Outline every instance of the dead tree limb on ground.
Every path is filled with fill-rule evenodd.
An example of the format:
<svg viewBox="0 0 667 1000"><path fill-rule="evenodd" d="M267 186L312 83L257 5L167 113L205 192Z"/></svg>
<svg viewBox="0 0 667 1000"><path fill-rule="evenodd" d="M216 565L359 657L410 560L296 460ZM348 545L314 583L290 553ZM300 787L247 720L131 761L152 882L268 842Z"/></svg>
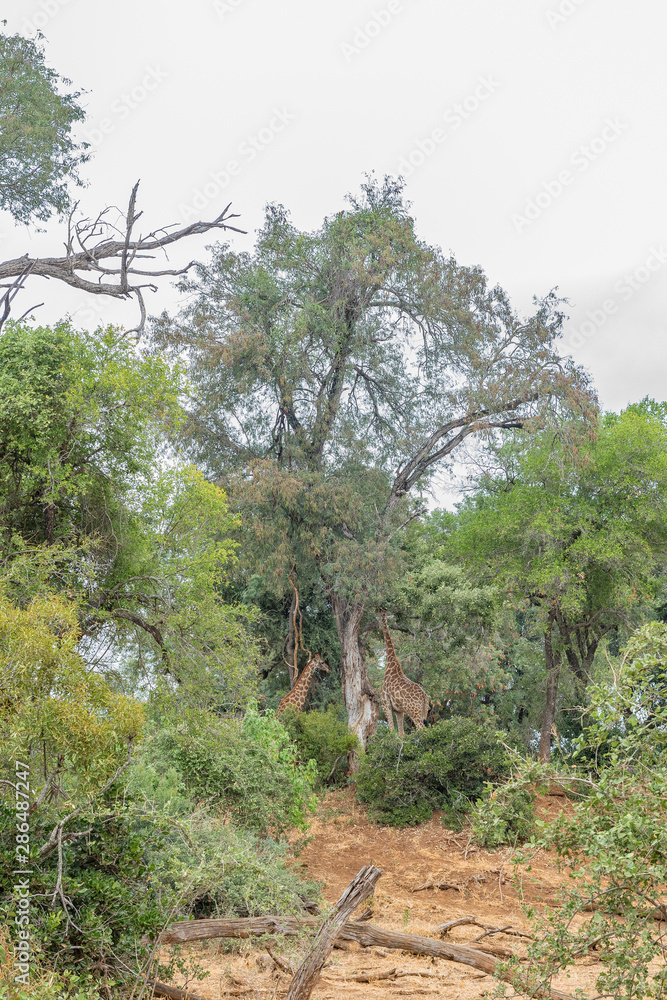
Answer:
<svg viewBox="0 0 667 1000"><path fill-rule="evenodd" d="M134 297L139 305L140 317L138 325L130 331L141 335L146 319L146 309L143 294L145 290L156 291L155 278L184 275L194 264L194 260L181 269L158 268L140 262L154 260L158 254L166 256L167 247L190 236L205 234L214 229L228 230L240 233L245 232L229 223L238 216L229 212L230 204L211 222L196 222L179 229L172 225L157 228L144 236L134 234L135 226L143 213L136 211L138 180L132 190L124 219L115 224L109 217L110 208L103 209L94 219L75 219L76 204L69 218L64 257L32 258L27 255L0 263L0 290L6 289L0 297L0 330L10 313L13 299L24 286L29 277L35 276L62 281L74 288L94 294L123 299ZM24 317L37 305L24 312Z"/></svg>
<svg viewBox="0 0 667 1000"><path fill-rule="evenodd" d="M496 958L478 949L381 928L364 922L347 922L338 933L338 940L355 941L365 947L377 947L407 951L413 954L421 954L461 963L493 976L497 970L498 962ZM246 918L198 920L175 923L164 932L161 939L161 944L178 943L216 938L234 937L245 938L281 933L292 936L302 933L304 929L318 925L319 921L313 918L265 916ZM571 995L537 982L528 984L521 982L518 974L511 970L507 975L507 980L518 989L532 996L548 998L552 1000L573 1000Z"/></svg>
<svg viewBox="0 0 667 1000"><path fill-rule="evenodd" d="M335 940L354 910L374 892L375 886L382 873L380 869L372 865L363 867L346 888L331 912L322 924L311 948L293 978L287 993L286 1000L308 1000L319 978L326 961L330 954Z"/></svg>

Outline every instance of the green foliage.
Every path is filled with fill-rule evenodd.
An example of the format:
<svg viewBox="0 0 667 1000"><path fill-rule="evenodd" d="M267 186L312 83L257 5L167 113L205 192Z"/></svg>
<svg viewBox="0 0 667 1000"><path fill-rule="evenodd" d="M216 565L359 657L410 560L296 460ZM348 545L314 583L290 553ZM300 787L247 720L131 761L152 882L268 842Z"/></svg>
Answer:
<svg viewBox="0 0 667 1000"><path fill-rule="evenodd" d="M467 715L481 721L494 715L495 694L507 685L508 675L499 644L499 596L493 586L476 584L465 568L453 562L443 543L454 521L454 515L438 511L407 529L403 539L408 570L399 576L387 604L398 627L394 635L398 658L410 677L417 678L429 693L435 718Z"/></svg>
<svg viewBox="0 0 667 1000"><path fill-rule="evenodd" d="M68 181L80 184L76 169L90 157L86 152L89 143L77 143L72 134L73 125L86 117L78 102L80 92L61 93L62 86L69 87L71 83L45 64L43 51L35 42L17 34L9 36L3 33L0 37L0 207L9 211L17 222L45 221L55 212L62 214L69 208Z"/></svg>
<svg viewBox="0 0 667 1000"><path fill-rule="evenodd" d="M229 708L242 704L253 694L257 648L246 627L253 617L251 609L229 606L218 595L236 549L229 536L239 521L229 511L225 492L192 467L174 463L164 469L163 438L165 427L180 421L178 398L184 387L181 369L156 356L141 356L123 333L112 327L84 337L65 322L50 328L8 323L0 335L0 453L0 553L9 594L20 604L37 592L50 593L55 586L80 601L80 627L92 660L104 649L104 660L115 662L114 681L129 690L158 688L171 702L177 681L179 700Z"/></svg>
<svg viewBox="0 0 667 1000"><path fill-rule="evenodd" d="M344 782L348 768L348 755L360 749L358 739L341 719L339 711L334 705L329 705L326 712L314 711L299 713L290 708L282 714L281 719L298 751L299 760L303 763L315 761L319 786L336 785Z"/></svg>
<svg viewBox="0 0 667 1000"><path fill-rule="evenodd" d="M156 825L148 834L131 802L110 794L95 810L82 810L78 819L80 831L74 839L64 835L62 849L62 869L58 851L43 859L33 858L31 882L31 944L41 962L52 964L57 955L57 967L78 975L94 966L112 979L120 978L124 969L147 956L147 940L154 938L164 923L165 915L159 906L146 853L148 842L161 836L160 826ZM4 873L0 887L11 922L13 918L11 860L13 854L14 814L3 806L1 848ZM33 844L45 841L54 815L43 810L31 822ZM149 935L144 943L139 943L144 934Z"/></svg>
<svg viewBox="0 0 667 1000"><path fill-rule="evenodd" d="M552 824L544 826L537 845L556 851L561 865L569 875L559 908L534 919L539 935L529 951L536 970L545 977L574 963L577 957L593 948L602 966L595 984L598 994L635 1000L663 996L667 983L667 969L662 961L651 967L652 960L664 957L664 939L651 913L664 904L667 879L667 756L665 746L667 739L667 625L651 622L633 634L612 683L591 688L590 724L585 734L594 750L604 741L608 749L599 773L591 768L576 784L585 793L570 816L561 814ZM582 922L572 919L585 914ZM593 916L585 915L593 907Z"/></svg>
<svg viewBox="0 0 667 1000"><path fill-rule="evenodd" d="M535 806L536 795L532 782L523 774L498 786L490 782L485 785L483 797L478 800L471 812L471 826L474 837L481 846L493 848L508 844L516 845L528 839L534 831L536 819Z"/></svg>
<svg viewBox="0 0 667 1000"><path fill-rule="evenodd" d="M450 558L459 557L482 583L493 584L504 598L506 611L505 647L507 674L512 691L524 693L516 708L534 713L530 724L538 729L543 712L532 692L543 691L545 662L561 691L556 706L561 712L582 704L598 651L607 636L623 635L651 613L651 606L660 586L659 570L667 552L667 524L664 513L667 497L667 427L656 414L661 408L644 403L600 418L592 435L571 424L559 437L544 432L529 440L525 434L499 448L498 461L505 474L487 478L474 496L461 505L459 513L443 525L442 542ZM542 667L528 653L526 642L543 642ZM578 727L570 725L573 737Z"/></svg>
<svg viewBox="0 0 667 1000"><path fill-rule="evenodd" d="M186 360L192 385L183 439L190 457L222 482L243 516L242 558L246 574L260 576L266 589L291 598L286 577L293 566L307 589L320 588L330 603L338 631L346 704L351 724L364 743L371 733L370 686L360 638L406 566L401 531L420 509L420 491L426 489L439 464L469 435L549 418L555 396L563 407L585 408L591 403L587 376L555 349L564 316L554 293L538 301L531 317L518 317L502 289L490 286L480 268L466 267L419 239L400 180L368 178L346 209L327 216L315 232L299 232L282 206L269 204L253 253L237 253L227 244L212 247L212 259L180 283L187 302L176 318L163 314L152 326L156 346ZM484 616L484 595L464 595Z"/></svg>
<svg viewBox="0 0 667 1000"><path fill-rule="evenodd" d="M315 763L298 764L296 748L291 744L288 732L273 714L259 715L255 706L251 704L242 720L232 718L220 719L211 714L193 713L180 725L164 726L151 741L150 761L163 773L172 767L177 770L189 795L198 800L225 808L239 825L266 835L279 836L293 827L306 829L308 817L315 804L313 789L317 775Z"/></svg>
<svg viewBox="0 0 667 1000"><path fill-rule="evenodd" d="M103 677L88 669L77 648L81 638L76 605L56 596L36 597L24 609L17 607L0 590L0 728L4 735L0 751L0 766L7 777L14 772L14 761L18 759L34 763L36 775L48 765L55 769L65 810L71 796L92 793L107 781L127 755L128 743L140 736L144 723L144 707L136 701L113 690Z"/></svg>
<svg viewBox="0 0 667 1000"><path fill-rule="evenodd" d="M34 962L29 977L28 985L16 981L16 970L13 944L5 932L0 929L0 1000L99 1000L100 993L91 973L80 975L66 971L54 972L40 963Z"/></svg>
<svg viewBox="0 0 667 1000"><path fill-rule="evenodd" d="M230 821L228 801L234 807L239 801L238 788L227 801L212 794L203 802L199 784L201 776L196 775L194 781L169 762L162 748L172 740L157 735L144 741L127 781L129 794L141 803L147 829L164 819L165 835L157 841L147 837L147 855L155 873L153 880L162 908L168 906L173 898L180 900L180 911L198 916L242 916L273 912L302 912L302 899L319 897L319 888L300 877L287 862L289 845L256 832L266 830L270 796L277 792L276 808L284 811L285 787L265 772L254 776L255 786L265 780L265 798L261 798L256 789L253 800L240 815L251 829L239 827ZM231 746L232 751L249 754L243 742ZM253 805L261 810L256 817L248 814ZM226 742L219 745L223 754L230 744ZM193 791L188 791L188 783L193 783ZM199 761L204 756L200 746Z"/></svg>
<svg viewBox="0 0 667 1000"><path fill-rule="evenodd" d="M428 819L434 809L450 809L457 813L467 812L472 800L480 795L489 779L499 779L508 772L508 761L498 733L470 719L453 718L443 720L424 730L410 732L402 742L393 731L379 730L362 758L357 778L357 797L368 805L370 815L379 822L397 826L419 823Z"/></svg>

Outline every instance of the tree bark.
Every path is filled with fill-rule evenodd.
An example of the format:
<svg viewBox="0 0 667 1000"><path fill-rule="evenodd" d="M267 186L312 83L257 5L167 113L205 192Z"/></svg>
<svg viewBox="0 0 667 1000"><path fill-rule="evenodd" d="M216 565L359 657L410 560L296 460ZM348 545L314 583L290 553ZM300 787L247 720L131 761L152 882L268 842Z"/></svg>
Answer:
<svg viewBox="0 0 667 1000"><path fill-rule="evenodd" d="M308 1000L314 988L341 929L354 910L374 892L375 886L382 873L380 869L372 865L363 867L343 892L331 913L320 927L312 947L294 976L287 993L286 1000Z"/></svg>
<svg viewBox="0 0 667 1000"><path fill-rule="evenodd" d="M348 715L348 727L358 738L362 747L366 747L368 741L376 732L379 713L379 698L370 681L364 650L360 635L360 627L364 609L363 604L354 604L330 591L330 598L336 622L338 636L341 648L341 659L340 664L343 699ZM356 771L356 758L350 761L351 769Z"/></svg>
<svg viewBox="0 0 667 1000"><path fill-rule="evenodd" d="M547 681L544 713L541 731L538 755L541 761L548 762L551 754L551 736L555 719L560 668L560 656L554 652L553 643L553 628L556 612L553 608L549 615L544 637L545 659L547 674Z"/></svg>

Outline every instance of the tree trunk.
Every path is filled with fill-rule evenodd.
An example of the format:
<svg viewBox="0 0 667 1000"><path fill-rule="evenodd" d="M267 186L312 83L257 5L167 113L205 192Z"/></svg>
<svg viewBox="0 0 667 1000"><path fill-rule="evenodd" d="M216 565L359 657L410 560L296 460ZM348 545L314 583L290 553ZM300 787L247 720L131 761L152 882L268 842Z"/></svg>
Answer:
<svg viewBox="0 0 667 1000"><path fill-rule="evenodd" d="M379 698L370 681L364 650L360 637L360 627L364 609L364 605L351 603L332 592L330 598L336 622L338 636L341 648L341 659L340 666L343 697L348 716L348 727L357 736L363 748L376 731L379 713ZM351 769L356 771L356 760L351 760Z"/></svg>
<svg viewBox="0 0 667 1000"><path fill-rule="evenodd" d="M321 926L311 948L293 978L287 993L286 1000L308 1000L320 976L326 962L334 946L334 942L353 911L374 892L375 886L382 873L380 869L372 865L363 867L344 891L330 914Z"/></svg>
<svg viewBox="0 0 667 1000"><path fill-rule="evenodd" d="M553 610L550 614L544 636L545 660L547 672L547 679L545 707L541 731L538 756L541 761L548 762L551 754L551 736L555 718L560 668L560 656L554 653L553 644L553 627L555 614Z"/></svg>

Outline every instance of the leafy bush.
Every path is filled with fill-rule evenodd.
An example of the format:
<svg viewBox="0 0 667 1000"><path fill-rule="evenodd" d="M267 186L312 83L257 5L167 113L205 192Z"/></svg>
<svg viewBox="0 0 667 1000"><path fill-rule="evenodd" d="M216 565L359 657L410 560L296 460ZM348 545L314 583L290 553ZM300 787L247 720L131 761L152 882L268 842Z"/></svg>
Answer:
<svg viewBox="0 0 667 1000"><path fill-rule="evenodd" d="M473 836L482 847L496 847L506 844L516 844L526 840L533 834L536 819L535 810L536 794L522 778L497 787L492 783L487 783L482 797L474 806L471 817Z"/></svg>
<svg viewBox="0 0 667 1000"><path fill-rule="evenodd" d="M368 804L370 817L389 825L399 826L422 822L428 819L434 809L452 810L459 814L470 809L470 801L480 795L489 779L499 779L508 773L509 764L498 733L469 719L457 717L441 721L424 730L411 732L401 741L395 733L388 730L381 731L374 737L361 761L357 779L357 795L360 801Z"/></svg>
<svg viewBox="0 0 667 1000"><path fill-rule="evenodd" d="M557 852L559 866L569 874L561 893L561 906L533 916L536 935L528 950L531 963L525 973L547 980L556 972L573 965L580 956L594 951L600 964L595 986L597 994L635 1000L664 997L667 983L662 926L654 917L656 911L664 912L667 875L667 673L667 623L651 622L638 629L628 642L619 664L613 664L609 681L591 685L589 723L582 741L597 754L602 745L606 750L601 770L588 769L585 777L575 771L556 777L586 791L570 815L561 813L551 824L543 824L540 838L529 845L531 855L536 845Z"/></svg>
<svg viewBox="0 0 667 1000"><path fill-rule="evenodd" d="M282 721L298 751L299 760L303 763L314 760L317 768L318 784L323 785L334 785L342 783L347 771L347 761L349 753L360 750L358 738L349 730L346 723L340 719L337 708L330 704L325 712L315 711L298 713L289 709L282 715Z"/></svg>
<svg viewBox="0 0 667 1000"><path fill-rule="evenodd" d="M140 962L147 952L140 942L144 935L155 937L165 920L152 879L152 866L147 857L147 842L157 843L165 832L160 823L154 823L149 831L141 822L134 805L128 798L108 794L95 812L84 810L64 833L62 848L62 870L60 874L58 850L33 865L34 870L30 880L31 945L38 960L73 976L67 985L74 991L75 978L95 969L95 979L117 979L123 969ZM0 871L0 897L9 917L8 926L13 927L15 904L12 887L12 866L14 823L14 812L3 805L0 816ZM47 814L34 817L31 826L32 841L36 845L47 840L55 818ZM76 839L67 839L72 832L77 833Z"/></svg>
<svg viewBox="0 0 667 1000"><path fill-rule="evenodd" d="M234 827L225 816L197 806L192 800L178 799L171 815L147 798L140 802L140 792L109 794L94 814L82 814L71 827L86 834L63 844L62 897L58 891L58 851L35 866L31 881L31 944L41 966L59 969L52 990L46 978L33 995L48 1000L70 997L83 1000L96 995L94 987L117 983L120 996L122 983L135 981L164 922L195 916L244 916L265 913L303 913L303 900L319 897L319 886L305 880L287 864L288 845ZM14 811L1 806L0 825L0 899L9 927L13 927L14 907L13 890ZM35 820L32 831L35 844L45 841L51 826ZM15 997L8 986L5 995L0 977L0 1000ZM167 775L168 788L173 789L173 772Z"/></svg>
<svg viewBox="0 0 667 1000"><path fill-rule="evenodd" d="M198 712L191 721L186 718L181 726L168 726L150 740L149 760L158 773L165 773L172 767L180 774L187 794L198 801L224 807L239 825L263 835L281 836L293 827L307 828L308 814L316 806L313 791L317 776L315 764L300 764L286 728L272 713L260 716L255 705L250 705L243 720L231 718L221 719L211 713Z"/></svg>

